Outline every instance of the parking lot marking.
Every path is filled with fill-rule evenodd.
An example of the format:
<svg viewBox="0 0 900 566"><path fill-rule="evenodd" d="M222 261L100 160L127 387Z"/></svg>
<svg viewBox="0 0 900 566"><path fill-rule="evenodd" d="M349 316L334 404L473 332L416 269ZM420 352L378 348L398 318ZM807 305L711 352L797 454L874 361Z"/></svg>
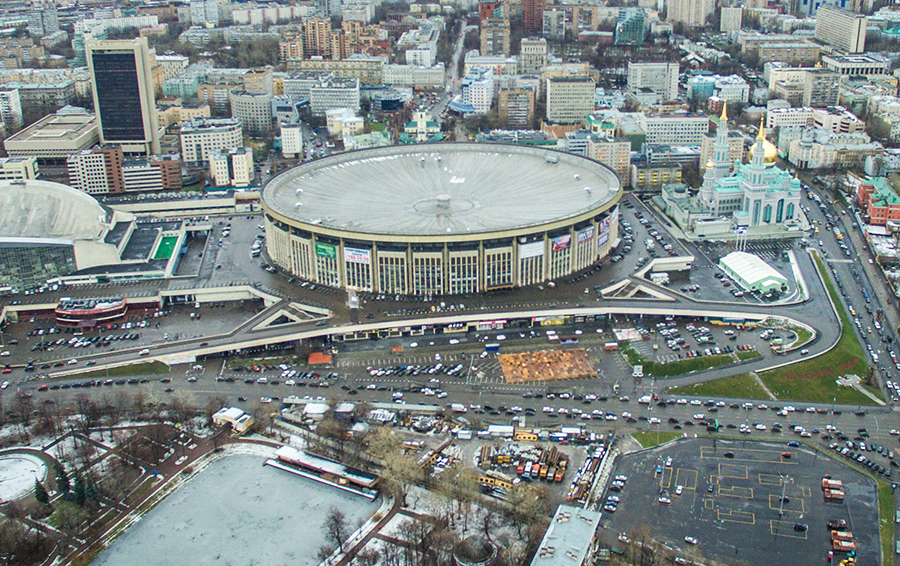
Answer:
<svg viewBox="0 0 900 566"><path fill-rule="evenodd" d="M777 520L770 520L770 534L777 536L799 539L803 540L807 540L807 531L802 531L798 532L793 530L793 522L789 522Z"/></svg>
<svg viewBox="0 0 900 566"><path fill-rule="evenodd" d="M770 494L768 500L769 508L775 510L781 509L786 513L797 513L802 514L806 512L805 508L804 499L798 497L795 499L788 498L791 502L790 504L786 503L784 507L780 507L780 495L774 494ZM794 500L799 501L800 509L794 509L790 507L794 505Z"/></svg>
<svg viewBox="0 0 900 566"><path fill-rule="evenodd" d="M685 490L696 490L698 477L698 470L684 469L679 468L676 473L676 485L682 485Z"/></svg>
<svg viewBox="0 0 900 566"><path fill-rule="evenodd" d="M715 509L715 500L709 497L705 497L703 500L704 508L710 510Z"/></svg>
<svg viewBox="0 0 900 566"><path fill-rule="evenodd" d="M719 475L723 477L737 479L750 479L747 466L725 463L718 464Z"/></svg>
<svg viewBox="0 0 900 566"><path fill-rule="evenodd" d="M723 496L740 498L745 499L753 499L753 488L737 486L724 486L720 485L718 488L717 493Z"/></svg>
<svg viewBox="0 0 900 566"><path fill-rule="evenodd" d="M673 474L672 468L667 467L663 469L663 472L660 477L660 487L664 489L670 488Z"/></svg>
<svg viewBox="0 0 900 566"><path fill-rule="evenodd" d="M726 512L721 509L717 509L717 519L724 522L731 522L743 524L755 525L755 514L751 512L746 512L730 510Z"/></svg>
<svg viewBox="0 0 900 566"><path fill-rule="evenodd" d="M733 452L734 456L728 459L732 461L745 461L765 463L798 464L796 461L783 458L780 451L775 450L757 449L741 449L738 451ZM710 459L725 459L724 452L717 450L712 447L703 446L700 450L700 454L701 458Z"/></svg>
<svg viewBox="0 0 900 566"><path fill-rule="evenodd" d="M782 480L780 476L769 474L760 473L758 477L759 484L761 485L782 486ZM784 483L789 484L794 484L794 478L788 476Z"/></svg>

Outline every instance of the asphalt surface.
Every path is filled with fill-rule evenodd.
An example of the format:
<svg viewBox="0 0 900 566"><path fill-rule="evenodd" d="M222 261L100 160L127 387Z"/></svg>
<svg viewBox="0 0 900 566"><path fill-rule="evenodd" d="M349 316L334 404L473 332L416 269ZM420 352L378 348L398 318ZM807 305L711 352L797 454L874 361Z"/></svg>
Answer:
<svg viewBox="0 0 900 566"><path fill-rule="evenodd" d="M625 488L616 494L621 500L615 513L606 513L608 544L622 546L616 537L621 533L632 533L640 525L648 524L655 537L662 538L684 553L699 552L705 557L726 561L741 560L751 564L769 563L777 555L779 563L802 565L823 564L831 548L828 519L846 520L858 546L857 557L862 563L875 564L879 562L879 549L877 492L874 481L838 461L805 448L790 448L783 442L760 442L698 439L682 441L647 451L629 454L619 458L614 473L628 476ZM843 481L847 495L843 503L823 502L820 479L827 474ZM660 504L657 499L662 496L670 498L672 504ZM696 546L686 542L684 537L693 537L699 542ZM805 531L794 530L794 524L807 526ZM683 493L674 494L680 484ZM788 450L791 457L782 456Z"/></svg>

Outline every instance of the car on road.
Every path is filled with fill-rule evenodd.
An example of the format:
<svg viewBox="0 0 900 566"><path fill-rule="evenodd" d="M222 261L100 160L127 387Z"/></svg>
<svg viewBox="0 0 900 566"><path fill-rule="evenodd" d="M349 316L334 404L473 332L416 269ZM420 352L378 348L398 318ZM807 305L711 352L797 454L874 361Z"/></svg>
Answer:
<svg viewBox="0 0 900 566"><path fill-rule="evenodd" d="M697 545L699 541L695 538L690 536L686 536L684 539L685 542L692 545Z"/></svg>

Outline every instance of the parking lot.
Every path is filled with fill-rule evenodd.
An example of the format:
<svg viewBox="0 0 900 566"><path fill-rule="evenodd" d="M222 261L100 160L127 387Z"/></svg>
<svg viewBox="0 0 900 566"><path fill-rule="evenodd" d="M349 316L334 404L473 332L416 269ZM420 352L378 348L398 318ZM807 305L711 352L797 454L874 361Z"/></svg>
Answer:
<svg viewBox="0 0 900 566"><path fill-rule="evenodd" d="M632 533L644 526L649 526L653 537L681 549L684 554L726 561L740 560L750 564L772 563L802 565L823 564L831 548L828 520L845 519L857 545L857 556L862 564L876 564L879 560L878 506L875 482L826 455L820 455L804 447L788 447L786 443L706 439L690 439L619 457L614 473L628 478L621 491L608 493L620 497L615 513L605 512L609 545L622 545L616 538L622 533ZM825 474L842 481L847 497L842 503L823 501L821 481ZM684 537L692 537L697 543L688 543Z"/></svg>

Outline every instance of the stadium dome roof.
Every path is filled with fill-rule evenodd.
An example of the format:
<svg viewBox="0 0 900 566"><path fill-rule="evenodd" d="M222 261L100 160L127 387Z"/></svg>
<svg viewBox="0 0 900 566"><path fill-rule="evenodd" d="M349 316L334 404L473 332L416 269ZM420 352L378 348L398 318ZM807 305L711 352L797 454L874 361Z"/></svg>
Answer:
<svg viewBox="0 0 900 566"><path fill-rule="evenodd" d="M108 211L88 194L63 184L40 180L23 181L0 181L0 238L7 239L17 238L34 239L94 240L102 237L108 228Z"/></svg>

